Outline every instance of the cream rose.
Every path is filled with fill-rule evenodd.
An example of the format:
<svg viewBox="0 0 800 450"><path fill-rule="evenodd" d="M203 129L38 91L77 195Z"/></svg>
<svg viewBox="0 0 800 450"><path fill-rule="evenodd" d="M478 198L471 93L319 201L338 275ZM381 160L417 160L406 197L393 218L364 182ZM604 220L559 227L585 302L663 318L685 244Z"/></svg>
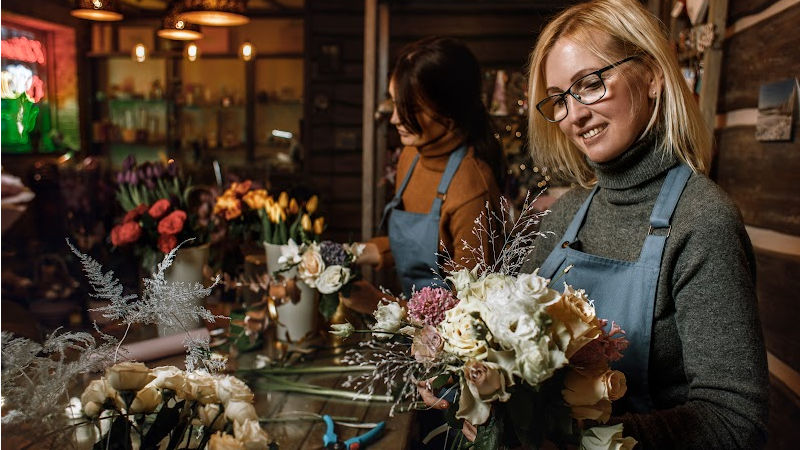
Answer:
<svg viewBox="0 0 800 450"><path fill-rule="evenodd" d="M590 303L583 290L575 290L566 284L564 293L555 300L546 306L546 311L554 320L552 328L554 336L558 339L559 347L563 350L568 358L585 345L600 336L602 330L599 321L596 317L594 308Z"/></svg>
<svg viewBox="0 0 800 450"><path fill-rule="evenodd" d="M506 388L514 384L511 375L505 372L499 364L483 361L470 360L463 366L463 375L460 379L461 393L459 400L459 408L456 414L456 418L465 419L474 425L480 425L487 421L491 412L491 403L495 401L505 402L511 397Z"/></svg>
<svg viewBox="0 0 800 450"><path fill-rule="evenodd" d="M449 352L461 357L467 357L477 359L482 359L486 358L488 347L483 335L486 331L480 329L480 321L471 315L476 311L472 308L467 308L463 302L445 313L445 319L439 326L440 334L445 341L444 346L445 351Z"/></svg>
<svg viewBox="0 0 800 450"><path fill-rule="evenodd" d="M154 378L145 364L138 362L123 362L106 369L106 378L111 386L118 391L138 391L151 381Z"/></svg>
<svg viewBox="0 0 800 450"><path fill-rule="evenodd" d="M350 279L350 269L339 265L331 265L322 272L316 281L318 291L323 294L331 294L340 290Z"/></svg>
<svg viewBox="0 0 800 450"><path fill-rule="evenodd" d="M544 335L539 340L526 342L522 345L515 348L516 356L516 368L515 373L532 385L536 385L549 378L555 370L567 364L568 360L559 349L550 347L550 339Z"/></svg>
<svg viewBox="0 0 800 450"><path fill-rule="evenodd" d="M581 450L632 450L638 441L631 437L623 437L623 424L618 424L613 426L597 427L593 427L582 432L580 446Z"/></svg>
<svg viewBox="0 0 800 450"><path fill-rule="evenodd" d="M572 417L578 420L588 419L598 421L596 422L604 423L608 421L611 415L612 406L610 400L601 400L593 405L571 406L571 413Z"/></svg>
<svg viewBox="0 0 800 450"><path fill-rule="evenodd" d="M183 391L185 383L185 372L174 366L162 366L151 369L151 374L155 376L155 377L149 384L162 389L169 389L179 393Z"/></svg>
<svg viewBox="0 0 800 450"><path fill-rule="evenodd" d="M227 422L225 417L222 412L222 408L220 404L212 403L199 407L197 410L197 414L199 421L203 426L210 427L213 431L221 430L226 426Z"/></svg>
<svg viewBox="0 0 800 450"><path fill-rule="evenodd" d="M208 450L245 450L244 444L238 440L233 435L216 432L210 438L208 444Z"/></svg>
<svg viewBox="0 0 800 450"><path fill-rule="evenodd" d="M254 395L246 383L236 377L230 376L225 376L216 379L216 388L217 396L222 404L226 404L232 401L242 401L252 403L253 401Z"/></svg>
<svg viewBox="0 0 800 450"><path fill-rule="evenodd" d="M152 385L147 385L139 391L131 404L130 412L135 413L148 413L153 412L162 401L162 395L160 389Z"/></svg>
<svg viewBox="0 0 800 450"><path fill-rule="evenodd" d="M597 377L587 376L575 370L569 370L565 378L562 394L565 401L572 406L589 405L593 405L602 400L607 400L614 401L622 397L627 390L626 379L623 373L615 370L609 370Z"/></svg>
<svg viewBox="0 0 800 450"><path fill-rule="evenodd" d="M225 408L225 417L232 422L242 422L247 419L258 420L258 416L254 406L248 402L236 401L230 401Z"/></svg>
<svg viewBox="0 0 800 450"><path fill-rule="evenodd" d="M103 405L106 403L107 399L113 399L118 409L122 409L126 406L116 390L109 384L105 378L102 378L97 380L93 380L85 389L80 398L84 413L88 417L93 418L98 416L103 409Z"/></svg>
<svg viewBox="0 0 800 450"><path fill-rule="evenodd" d="M186 373L185 380L185 385L183 393L185 398L189 400L196 400L203 404L215 403L219 403L219 398L217 397L216 384L214 377L205 372L199 371Z"/></svg>
<svg viewBox="0 0 800 450"><path fill-rule="evenodd" d="M319 251L319 248L317 244L310 244L308 248L302 253L300 263L298 266L298 276L310 287L315 288L317 287L316 282L325 269L325 264Z"/></svg>
<svg viewBox="0 0 800 450"><path fill-rule="evenodd" d="M529 305L532 303L548 303L558 296L558 292L548 287L549 280L538 275L538 269L531 274L522 274L518 276L515 282L513 293L514 297L520 301L527 307L536 305Z"/></svg>
<svg viewBox="0 0 800 450"><path fill-rule="evenodd" d="M242 442L247 450L260 450L268 448L269 442L270 441L269 436L263 428L262 428L257 420L247 419L241 422L234 422L234 434L237 439Z"/></svg>
<svg viewBox="0 0 800 450"><path fill-rule="evenodd" d="M391 337L391 335L385 333L394 333L400 329L406 316L406 309L396 302L379 303L373 315L377 322L371 327L374 336L381 339ZM387 332L382 334L379 331Z"/></svg>

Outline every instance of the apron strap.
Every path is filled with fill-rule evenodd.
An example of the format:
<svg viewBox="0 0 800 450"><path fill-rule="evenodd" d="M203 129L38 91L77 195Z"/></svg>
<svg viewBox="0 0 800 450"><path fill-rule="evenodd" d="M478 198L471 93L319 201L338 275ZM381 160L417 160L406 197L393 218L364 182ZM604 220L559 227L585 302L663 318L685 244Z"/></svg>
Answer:
<svg viewBox="0 0 800 450"><path fill-rule="evenodd" d="M420 157L419 152L414 158L403 180L397 190L395 195L390 202L385 205L379 227L379 230L383 229L389 213L393 209L398 206L402 199L402 195L411 177L413 171Z"/></svg>
<svg viewBox="0 0 800 450"><path fill-rule="evenodd" d="M573 219L563 235L562 242L567 241L571 243L577 239L577 235L580 229L583 224L588 210L593 198L598 191L599 185L596 184L580 208L576 213Z"/></svg>
<svg viewBox="0 0 800 450"><path fill-rule="evenodd" d="M671 230L671 218L688 180L692 173L691 169L686 164L680 164L669 170L650 216L650 225L639 259L641 263L654 267L660 267L664 247ZM666 229L666 231L655 234L656 229Z"/></svg>
<svg viewBox="0 0 800 450"><path fill-rule="evenodd" d="M439 217L440 215L441 207L447 191L461 162L466 154L467 146L463 145L451 153L437 189L437 193L435 197L429 214Z"/></svg>

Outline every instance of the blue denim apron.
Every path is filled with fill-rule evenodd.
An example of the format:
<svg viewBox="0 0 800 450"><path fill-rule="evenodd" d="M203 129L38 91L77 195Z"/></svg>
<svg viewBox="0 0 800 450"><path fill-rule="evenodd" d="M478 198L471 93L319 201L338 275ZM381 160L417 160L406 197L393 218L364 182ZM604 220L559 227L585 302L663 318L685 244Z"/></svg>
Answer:
<svg viewBox="0 0 800 450"><path fill-rule="evenodd" d="M646 412L653 408L648 388L648 368L655 297L663 251L671 229L670 221L680 196L691 173L688 166L681 164L671 168L664 181L650 217L650 226L638 261L628 262L591 255L572 248L577 239L578 232L583 223L590 204L597 191L597 185L575 215L560 242L544 262L539 272L541 276L548 278L557 277L569 264L574 267L552 287L559 289L563 281L578 289L585 289L590 299L594 300L597 316L618 323L625 332L630 344L621 360L612 366L626 375L628 389L627 393L621 401L629 412Z"/></svg>
<svg viewBox="0 0 800 450"><path fill-rule="evenodd" d="M412 213L402 209L402 195L408 183L419 158L419 153L414 159L404 179L392 200L386 205L381 222L381 228L388 218L388 234L397 272L405 294L409 299L413 288L419 289L429 286L444 286L443 281L435 276L439 273L438 263L439 239L439 225L441 213L441 207L452 179L466 153L466 146L462 146L451 153L437 189L429 214Z"/></svg>

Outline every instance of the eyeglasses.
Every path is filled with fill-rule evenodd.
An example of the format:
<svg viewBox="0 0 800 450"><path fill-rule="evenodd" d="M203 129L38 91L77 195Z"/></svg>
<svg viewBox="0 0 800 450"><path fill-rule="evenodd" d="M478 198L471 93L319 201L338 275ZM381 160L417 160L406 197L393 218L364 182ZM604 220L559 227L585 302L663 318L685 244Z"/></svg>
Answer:
<svg viewBox="0 0 800 450"><path fill-rule="evenodd" d="M607 91L601 75L605 72L624 63L636 58L636 56L630 56L586 75L575 81L565 92L547 97L537 103L536 108L546 120L553 123L561 121L567 116L568 112L567 101L566 96L569 95L582 104L589 105L594 103L603 98Z"/></svg>

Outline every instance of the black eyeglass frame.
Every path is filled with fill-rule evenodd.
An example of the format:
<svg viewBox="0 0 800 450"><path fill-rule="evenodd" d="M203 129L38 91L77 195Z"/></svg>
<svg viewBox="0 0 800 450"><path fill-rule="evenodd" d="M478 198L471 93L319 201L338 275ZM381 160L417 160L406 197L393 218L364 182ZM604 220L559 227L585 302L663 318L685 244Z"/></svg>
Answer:
<svg viewBox="0 0 800 450"><path fill-rule="evenodd" d="M601 74L624 63L637 58L638 55L632 55L595 71L588 73L572 83L568 89L562 93L549 96L543 99L536 104L536 109L548 122L555 123L559 122L565 118L569 114L566 100L566 96L569 95L579 102L585 105L591 105L601 100L607 92L607 88ZM595 100L587 103L578 98L572 91L573 87L588 77L595 75L599 78L604 90L603 94ZM552 120L543 112L541 108L544 103L552 99L561 97L560 98L564 100L564 105L566 113L561 119L556 120Z"/></svg>

